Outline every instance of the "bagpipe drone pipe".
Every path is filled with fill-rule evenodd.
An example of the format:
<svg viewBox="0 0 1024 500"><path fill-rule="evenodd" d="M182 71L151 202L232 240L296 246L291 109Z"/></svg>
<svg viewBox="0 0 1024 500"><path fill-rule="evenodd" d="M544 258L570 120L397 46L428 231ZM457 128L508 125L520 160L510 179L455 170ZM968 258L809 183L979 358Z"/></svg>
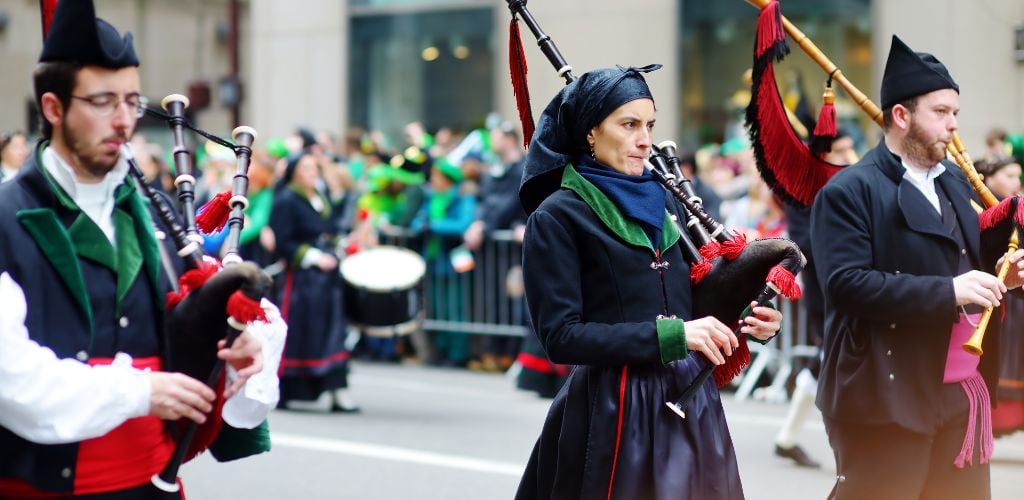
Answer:
<svg viewBox="0 0 1024 500"><path fill-rule="evenodd" d="M219 413L223 406L224 362L216 357L218 342L223 339L229 348L249 322L267 320L259 302L270 290L271 280L255 263L243 262L237 253L247 200L248 180L247 174L256 133L251 127L241 126L232 131L232 143L190 126L183 117L189 103L185 96L173 94L162 100L166 114L148 108L146 112L168 122L174 141L173 157L176 169L175 185L185 224L178 223L177 215L164 198L148 188L128 148L124 149L132 173L143 192L150 197L161 220L170 231L170 235L187 269L176 281L175 290L167 296L167 370L181 372L203 381L218 392L213 414L201 427L191 420L179 425L180 435L174 453L163 471L153 477L153 484L163 491L177 491L176 477L181 464L209 447L223 425ZM184 131L186 127L235 152L237 158L231 189L218 194L194 216L194 179L190 154L185 145ZM208 234L221 230L227 225L222 261L203 255L200 232Z"/></svg>
<svg viewBox="0 0 1024 500"><path fill-rule="evenodd" d="M795 242L780 238L768 238L748 242L740 235L726 231L721 224L706 213L689 180L681 173L674 143L664 142L653 150L646 167L665 189L669 191L685 210L685 225L690 238L681 238L683 249L691 267L690 279L694 288L693 317L714 316L726 325L739 325L742 318L748 315L751 301L764 305L779 294L792 298L800 297L800 290L794 279L806 262ZM517 23L521 18L537 39L539 48L567 84L575 80L572 70L551 39L540 27L526 6L526 0L506 0L512 15L510 30L510 59L513 87L523 128L526 147L533 134L534 125L526 82L526 63ZM737 326L735 332L741 339L740 346L717 371L710 361L678 400L665 403L682 417L687 401L713 372L718 386L726 384L750 362L749 350Z"/></svg>

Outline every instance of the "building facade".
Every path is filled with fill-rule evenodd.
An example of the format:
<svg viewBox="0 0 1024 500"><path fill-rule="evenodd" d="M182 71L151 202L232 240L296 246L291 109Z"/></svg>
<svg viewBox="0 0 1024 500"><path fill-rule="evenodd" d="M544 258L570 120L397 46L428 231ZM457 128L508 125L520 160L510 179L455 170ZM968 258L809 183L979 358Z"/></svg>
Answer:
<svg viewBox="0 0 1024 500"><path fill-rule="evenodd" d="M378 129L396 138L403 124L418 119L430 129L446 126L464 130L479 126L491 110L510 120L517 116L508 70L508 35L510 15L506 3L495 0L239 0L95 0L98 15L135 34L145 92L155 101L172 92L201 96L208 88L209 104L192 115L203 128L226 135L234 125L230 103L235 87L229 86L232 50L229 8L238 4L238 67L241 84L240 122L255 127L264 139L289 133L299 126L341 132L351 127ZM661 63L666 67L648 76L659 112L657 135L691 147L725 139L737 132L737 119L746 89L741 76L750 67L757 10L745 1L661 0L626 2L615 0L535 0L527 6L578 74L597 67ZM895 32L916 50L932 52L946 63L961 86L961 133L969 149L981 151L984 134L993 126L1024 132L1024 46L1024 1L957 2L953 0L784 0L783 12L818 45L869 98L876 101L891 34ZM0 129L33 126L31 72L41 46L38 1L0 0L0 55L6 75L0 81ZM794 44L792 53L779 67L779 85L787 100L804 96L815 116L825 76ZM530 69L529 82L534 117L564 83L538 49L529 30L520 25ZM872 130L860 113L841 101L840 113Z"/></svg>

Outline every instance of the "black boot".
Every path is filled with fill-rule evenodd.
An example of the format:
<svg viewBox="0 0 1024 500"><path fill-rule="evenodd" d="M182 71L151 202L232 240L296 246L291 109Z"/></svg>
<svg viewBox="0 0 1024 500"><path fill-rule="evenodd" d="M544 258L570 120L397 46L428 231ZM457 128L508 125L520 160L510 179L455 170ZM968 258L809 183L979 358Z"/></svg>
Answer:
<svg viewBox="0 0 1024 500"><path fill-rule="evenodd" d="M813 459L798 445L787 448L786 449L776 444L774 452L777 456L793 460L799 466L811 468L820 468L821 464Z"/></svg>

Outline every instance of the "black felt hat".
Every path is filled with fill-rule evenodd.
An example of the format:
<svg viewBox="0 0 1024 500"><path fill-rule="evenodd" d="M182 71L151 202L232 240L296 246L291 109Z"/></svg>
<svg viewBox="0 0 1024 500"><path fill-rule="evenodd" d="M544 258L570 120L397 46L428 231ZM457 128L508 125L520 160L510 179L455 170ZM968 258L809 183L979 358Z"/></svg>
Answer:
<svg viewBox="0 0 1024 500"><path fill-rule="evenodd" d="M881 88L881 104L883 109L888 108L905 100L934 91L944 89L952 89L959 93L959 87L949 73L946 67L931 54L913 51L901 40L897 36L893 35L889 54L884 71Z"/></svg>
<svg viewBox="0 0 1024 500"><path fill-rule="evenodd" d="M567 163L577 161L578 155L589 150L586 137L590 130L621 105L640 98L654 99L642 74L659 69L661 65L654 64L639 68L626 68L620 67L600 69L588 72L563 88L546 107L539 120L528 150L522 183L520 187L520 201L527 213L532 213L546 197L558 189L561 179L560 174Z"/></svg>
<svg viewBox="0 0 1024 500"><path fill-rule="evenodd" d="M131 66L138 66L139 62L132 43L133 38L131 33L126 33L123 38L111 24L95 17L95 10L92 0L62 0L58 5L53 17L51 28L45 39L39 62L75 62L115 69Z"/></svg>

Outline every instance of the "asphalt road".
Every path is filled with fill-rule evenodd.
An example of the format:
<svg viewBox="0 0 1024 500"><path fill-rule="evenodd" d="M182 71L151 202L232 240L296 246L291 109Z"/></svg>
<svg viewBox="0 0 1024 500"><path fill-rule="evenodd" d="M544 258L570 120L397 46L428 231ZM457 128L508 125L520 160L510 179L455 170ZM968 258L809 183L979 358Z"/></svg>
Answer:
<svg viewBox="0 0 1024 500"><path fill-rule="evenodd" d="M205 455L184 466L181 472L189 500L243 498L252 500L273 499L421 499L468 500L512 498L550 402L516 389L506 376L413 366L356 363L351 380L353 393L364 410L359 414L323 414L276 410L270 417L273 446L272 452L233 463L218 464ZM748 500L825 499L836 474L820 415L814 415L799 439L809 454L827 464L821 471L796 467L772 454L772 442L785 414L786 406L747 400L740 402L726 394L724 400ZM993 498L997 500L1024 499L1024 432L997 440L992 475Z"/></svg>

